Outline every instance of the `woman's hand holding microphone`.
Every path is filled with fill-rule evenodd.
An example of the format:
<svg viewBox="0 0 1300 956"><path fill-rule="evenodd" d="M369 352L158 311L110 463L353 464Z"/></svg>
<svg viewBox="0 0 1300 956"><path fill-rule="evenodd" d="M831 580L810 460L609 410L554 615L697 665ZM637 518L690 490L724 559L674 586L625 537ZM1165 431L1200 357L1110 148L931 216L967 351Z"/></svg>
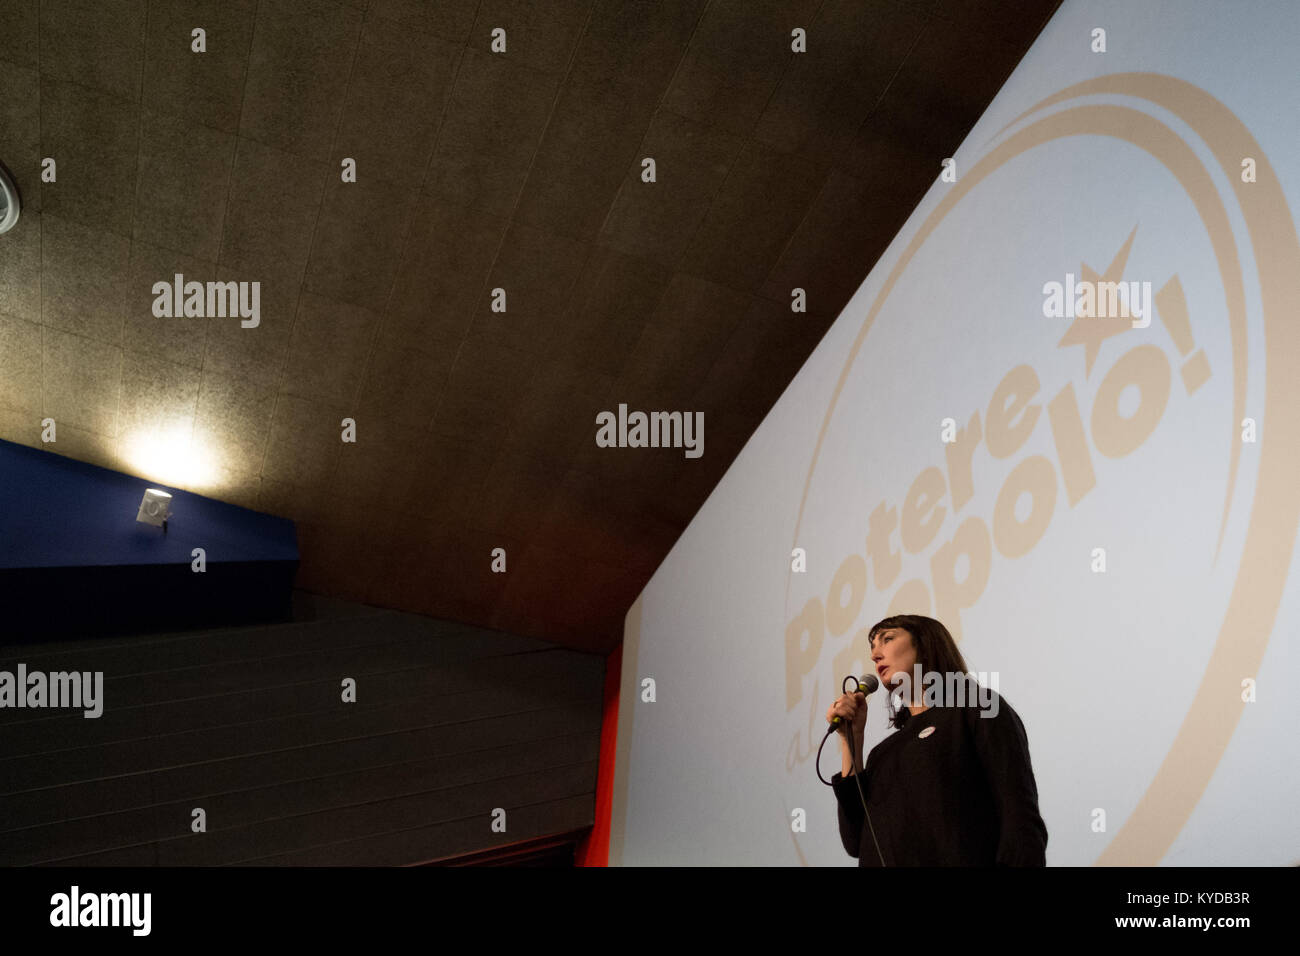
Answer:
<svg viewBox="0 0 1300 956"><path fill-rule="evenodd" d="M860 691L842 694L828 709L826 717L829 724L837 715L842 719L837 729L841 736L842 756L842 777L846 778L862 769L864 732L867 714L866 696ZM856 754L856 764L850 752L848 733L853 733L854 756Z"/></svg>

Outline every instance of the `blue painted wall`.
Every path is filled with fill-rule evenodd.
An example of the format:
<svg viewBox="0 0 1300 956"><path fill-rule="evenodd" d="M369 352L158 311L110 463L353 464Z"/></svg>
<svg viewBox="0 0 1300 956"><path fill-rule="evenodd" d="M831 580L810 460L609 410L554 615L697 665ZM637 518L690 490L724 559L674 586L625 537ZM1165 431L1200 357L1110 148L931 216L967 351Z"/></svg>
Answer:
<svg viewBox="0 0 1300 956"><path fill-rule="evenodd" d="M208 563L282 561L299 559L294 523L289 519L268 515L36 449L0 440L0 569L179 564L190 565L192 548L204 547ZM167 533L134 520L146 487L162 488L174 495Z"/></svg>

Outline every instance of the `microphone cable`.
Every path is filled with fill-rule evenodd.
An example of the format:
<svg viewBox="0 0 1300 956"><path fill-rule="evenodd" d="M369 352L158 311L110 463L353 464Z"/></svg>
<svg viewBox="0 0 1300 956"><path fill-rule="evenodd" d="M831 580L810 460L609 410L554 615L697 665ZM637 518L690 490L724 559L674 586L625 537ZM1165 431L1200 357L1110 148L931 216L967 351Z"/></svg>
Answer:
<svg viewBox="0 0 1300 956"><path fill-rule="evenodd" d="M847 733L843 736L847 739L852 765L855 770L854 777L866 821L876 850L882 867L887 867L877 839L866 803L860 777L865 773L866 754L863 755L863 770L857 773L857 758L851 724L849 724ZM834 787L832 782L826 780L820 773L820 755L827 739L837 731L833 724L829 728L818 749L815 767L819 780L828 786ZM842 693L858 693L861 689L861 684L854 675L848 675L842 683ZM850 692L845 686L850 679L855 683L854 691Z"/></svg>

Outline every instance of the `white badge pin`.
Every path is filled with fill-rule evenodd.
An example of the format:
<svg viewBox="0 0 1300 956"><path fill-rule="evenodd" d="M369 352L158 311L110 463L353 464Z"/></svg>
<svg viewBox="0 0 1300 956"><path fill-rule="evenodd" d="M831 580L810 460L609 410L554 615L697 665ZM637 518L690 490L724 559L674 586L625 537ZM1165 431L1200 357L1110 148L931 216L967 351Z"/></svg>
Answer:
<svg viewBox="0 0 1300 956"><path fill-rule="evenodd" d="M918 738L924 738L934 733L936 728L932 725L927 727L918 734Z"/></svg>

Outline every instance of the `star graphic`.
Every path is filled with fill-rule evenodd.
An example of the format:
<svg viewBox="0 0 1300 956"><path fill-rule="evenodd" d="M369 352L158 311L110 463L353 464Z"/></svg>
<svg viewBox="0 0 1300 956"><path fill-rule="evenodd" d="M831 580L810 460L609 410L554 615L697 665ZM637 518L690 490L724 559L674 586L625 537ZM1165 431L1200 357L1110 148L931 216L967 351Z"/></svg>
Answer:
<svg viewBox="0 0 1300 956"><path fill-rule="evenodd" d="M1132 318L1122 317L1076 317L1059 342L1058 348L1081 344L1085 346L1086 373L1090 374L1099 353L1101 343L1106 339L1120 334L1132 328ZM1120 282L1136 231L1135 227L1103 275L1098 275L1087 263L1081 263L1081 281L1094 282Z"/></svg>

